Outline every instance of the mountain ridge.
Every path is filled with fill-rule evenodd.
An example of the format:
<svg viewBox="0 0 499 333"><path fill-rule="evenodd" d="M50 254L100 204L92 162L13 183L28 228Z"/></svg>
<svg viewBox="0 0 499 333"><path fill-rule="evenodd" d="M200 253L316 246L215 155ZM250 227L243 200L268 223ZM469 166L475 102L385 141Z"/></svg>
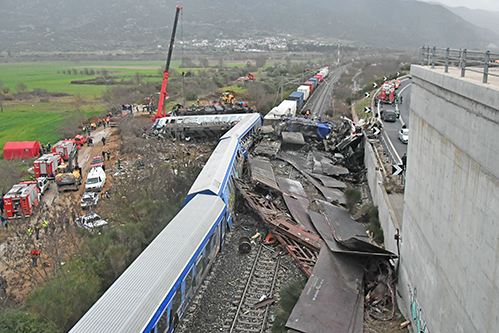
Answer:
<svg viewBox="0 0 499 333"><path fill-rule="evenodd" d="M354 2L346 2L338 0L317 0L311 3L300 0L276 0L272 2L257 0L250 2L239 0L217 0L208 2L197 0L172 1L144 0L139 3L131 0L108 0L104 2L93 0L83 2L76 0L19 0L5 4L0 14L0 39L2 43L2 51L90 51L95 50L128 49L155 50L158 44L165 45L169 40L176 4L183 7L180 29L177 34L189 39L242 38L250 36L262 36L291 35L290 39L323 39L331 41L348 40L359 46L372 46L393 49L413 49L424 44L455 48L485 48L491 45L499 45L499 35L489 30L472 24L443 6L411 0L358 0Z"/></svg>

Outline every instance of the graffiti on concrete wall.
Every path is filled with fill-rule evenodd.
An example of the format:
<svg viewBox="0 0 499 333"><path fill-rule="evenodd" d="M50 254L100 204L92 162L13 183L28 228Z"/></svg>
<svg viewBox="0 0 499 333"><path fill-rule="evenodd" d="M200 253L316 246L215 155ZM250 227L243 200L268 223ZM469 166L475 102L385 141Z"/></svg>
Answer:
<svg viewBox="0 0 499 333"><path fill-rule="evenodd" d="M415 287L412 291L410 286L408 286L409 288L410 300L410 304L412 319L412 321L416 328L416 333L430 333L430 331L427 325L426 321L423 316L423 312L417 301L417 290Z"/></svg>

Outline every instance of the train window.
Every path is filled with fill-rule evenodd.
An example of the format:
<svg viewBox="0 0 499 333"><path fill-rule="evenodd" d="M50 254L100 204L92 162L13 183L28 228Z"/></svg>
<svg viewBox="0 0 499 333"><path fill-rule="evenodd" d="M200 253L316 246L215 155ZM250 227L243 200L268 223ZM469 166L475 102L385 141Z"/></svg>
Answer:
<svg viewBox="0 0 499 333"><path fill-rule="evenodd" d="M219 117L215 117L214 120L214 122L219 122L220 120L220 118Z"/></svg>
<svg viewBox="0 0 499 333"><path fill-rule="evenodd" d="M230 119L230 122L234 122L236 120L236 116L232 116Z"/></svg>
<svg viewBox="0 0 499 333"><path fill-rule="evenodd" d="M203 117L201 118L199 118L198 123L201 124L205 121L205 118Z"/></svg>
<svg viewBox="0 0 499 333"><path fill-rule="evenodd" d="M192 266L187 275L186 274L185 283L184 294L189 294L191 288L193 283L193 269Z"/></svg>
<svg viewBox="0 0 499 333"><path fill-rule="evenodd" d="M156 326L157 330L158 333L162 333L166 331L168 329L169 325L169 320L168 316L169 312L168 307L169 309L168 305L162 315L158 321Z"/></svg>
<svg viewBox="0 0 499 333"><path fill-rule="evenodd" d="M168 326L172 327L173 320L174 318L178 320L177 312L179 309L181 304L182 298L181 287L180 285L177 289L177 290L174 297L173 296L172 304L170 312L170 325Z"/></svg>
<svg viewBox="0 0 499 333"><path fill-rule="evenodd" d="M228 117L224 116L226 117L222 117L222 121L225 122L229 121L228 120Z"/></svg>
<svg viewBox="0 0 499 333"><path fill-rule="evenodd" d="M177 124L181 124L183 121L183 119L177 119Z"/></svg>
<svg viewBox="0 0 499 333"><path fill-rule="evenodd" d="M203 259L203 254L201 254L197 260L195 268L195 280L196 286L198 286L200 282L204 270L202 261Z"/></svg>

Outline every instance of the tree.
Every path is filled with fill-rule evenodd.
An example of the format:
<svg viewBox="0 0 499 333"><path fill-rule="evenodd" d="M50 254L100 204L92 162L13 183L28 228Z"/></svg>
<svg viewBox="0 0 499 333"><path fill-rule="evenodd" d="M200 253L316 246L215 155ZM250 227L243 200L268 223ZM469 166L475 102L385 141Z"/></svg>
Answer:
<svg viewBox="0 0 499 333"><path fill-rule="evenodd" d="M20 83L17 83L15 87L18 92L26 92L27 90L27 85L22 82L18 82Z"/></svg>
<svg viewBox="0 0 499 333"><path fill-rule="evenodd" d="M267 60L265 56L261 55L256 58L256 67L259 68L264 67L266 64L266 60Z"/></svg>
<svg viewBox="0 0 499 333"><path fill-rule="evenodd" d="M200 66L204 68L208 68L209 66L209 59L207 58L202 58L200 61Z"/></svg>

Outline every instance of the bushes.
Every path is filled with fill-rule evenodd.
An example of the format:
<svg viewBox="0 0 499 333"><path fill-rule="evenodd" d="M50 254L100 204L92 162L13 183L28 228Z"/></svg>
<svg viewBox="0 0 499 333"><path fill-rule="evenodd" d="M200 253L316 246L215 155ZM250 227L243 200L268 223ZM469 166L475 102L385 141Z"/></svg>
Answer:
<svg viewBox="0 0 499 333"><path fill-rule="evenodd" d="M272 327L272 333L285 333L288 331L285 326L288 319L294 307L300 296L302 291L305 286L307 280L304 278L291 282L284 287L280 295L281 299L279 305L279 307L276 312L276 317Z"/></svg>
<svg viewBox="0 0 499 333"><path fill-rule="evenodd" d="M352 213L354 212L355 205L361 200L361 194L359 190L349 187L344 192L346 199L346 205L351 214Z"/></svg>
<svg viewBox="0 0 499 333"><path fill-rule="evenodd" d="M10 333L14 332L19 333L61 333L64 331L57 327L54 323L42 318L41 314L25 312L27 311L23 308L6 308L0 314L0 333Z"/></svg>

